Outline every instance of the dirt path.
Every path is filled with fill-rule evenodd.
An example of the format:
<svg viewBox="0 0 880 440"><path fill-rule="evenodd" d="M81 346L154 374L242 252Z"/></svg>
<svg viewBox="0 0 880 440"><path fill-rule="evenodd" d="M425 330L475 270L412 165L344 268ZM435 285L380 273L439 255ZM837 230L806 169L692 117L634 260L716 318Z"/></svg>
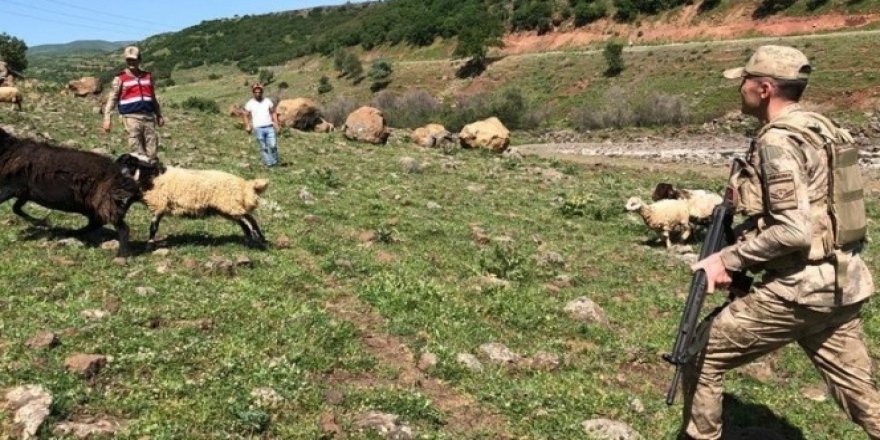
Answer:
<svg viewBox="0 0 880 440"><path fill-rule="evenodd" d="M455 389L438 379L429 376L417 368L415 357L402 340L385 332L385 323L383 318L371 309L369 305L350 295L344 295L325 303L326 309L341 319L351 322L358 329L363 344L367 351L383 365L399 371L399 375L394 381L394 385L403 388L414 388L428 396L433 404L446 415L446 424L444 429L455 438L468 439L490 434L495 439L510 439L514 438L508 431L508 422L493 410L484 406L471 396ZM362 378L354 377L349 379L340 379L341 385L363 386L372 383L381 383L380 380L373 381Z"/></svg>

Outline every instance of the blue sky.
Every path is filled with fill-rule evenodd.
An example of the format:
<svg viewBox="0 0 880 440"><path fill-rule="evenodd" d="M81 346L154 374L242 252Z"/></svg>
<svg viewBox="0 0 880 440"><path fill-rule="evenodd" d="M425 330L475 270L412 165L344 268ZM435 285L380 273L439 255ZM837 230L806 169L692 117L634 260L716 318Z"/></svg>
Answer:
<svg viewBox="0 0 880 440"><path fill-rule="evenodd" d="M307 8L317 6L343 4L345 0L152 0L138 2L94 0L0 0L0 33L5 33L23 40L29 47L44 44L66 43L77 40L106 40L111 41L140 40L155 34L183 29L205 20Z"/></svg>

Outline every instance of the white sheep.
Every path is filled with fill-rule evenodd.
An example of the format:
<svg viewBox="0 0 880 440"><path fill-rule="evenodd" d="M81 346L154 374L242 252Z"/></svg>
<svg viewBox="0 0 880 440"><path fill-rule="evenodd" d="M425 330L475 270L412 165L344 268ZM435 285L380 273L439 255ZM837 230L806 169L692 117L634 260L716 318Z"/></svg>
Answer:
<svg viewBox="0 0 880 440"><path fill-rule="evenodd" d="M161 218L167 214L176 216L201 217L208 215L219 215L236 222L253 245L264 248L266 240L251 213L259 204L259 196L267 187L269 182L265 179L247 180L225 172L213 170L195 170L170 167L166 168L160 164L152 163L145 157L133 154L125 154L116 161L124 166L124 172L133 175L143 190L143 202L152 214L148 246L152 246Z"/></svg>
<svg viewBox="0 0 880 440"><path fill-rule="evenodd" d="M0 89L0 102L5 102L12 103L16 106L18 111L22 111L22 95L18 88L14 87L6 86L2 86Z"/></svg>
<svg viewBox="0 0 880 440"><path fill-rule="evenodd" d="M723 198L719 195L713 192L704 190L682 190L683 198L688 202L690 218L693 222L703 224L707 223L711 221L713 211L715 207L723 202Z"/></svg>
<svg viewBox="0 0 880 440"><path fill-rule="evenodd" d="M673 231L680 231L680 237L681 241L685 241L690 236L691 230L689 218L689 206L686 200L670 199L664 199L647 205L638 197L631 197L626 204L626 210L632 212L637 212L643 219L647 226L658 233L664 240L667 248L671 247L670 233Z"/></svg>

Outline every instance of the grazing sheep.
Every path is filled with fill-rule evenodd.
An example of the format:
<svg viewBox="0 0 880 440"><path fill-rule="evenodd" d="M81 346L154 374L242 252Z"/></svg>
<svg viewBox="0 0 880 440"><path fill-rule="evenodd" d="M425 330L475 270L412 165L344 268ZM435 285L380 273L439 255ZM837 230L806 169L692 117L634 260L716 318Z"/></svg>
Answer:
<svg viewBox="0 0 880 440"><path fill-rule="evenodd" d="M671 248L670 233L675 230L681 231L680 237L681 241L686 241L691 232L689 217L688 203L686 201L673 199L663 200L647 205L638 197L631 197L626 204L626 210L632 212L637 212L643 219L647 226L657 232L664 239L667 248Z"/></svg>
<svg viewBox="0 0 880 440"><path fill-rule="evenodd" d="M264 179L246 180L228 173L212 170L192 170L151 164L147 158L132 154L124 154L117 160L139 183L143 191L142 200L152 214L148 246L152 246L161 220L166 214L189 217L201 217L214 214L222 216L239 224L251 244L261 248L265 246L266 240L251 213L258 205L259 195L268 187L268 181Z"/></svg>
<svg viewBox="0 0 880 440"><path fill-rule="evenodd" d="M652 196L653 201L669 199L674 199L687 200L689 204L689 211L691 219L694 223L705 224L711 221L712 213L715 207L724 201L722 197L713 192L705 190L679 189L668 183L658 183Z"/></svg>
<svg viewBox="0 0 880 440"><path fill-rule="evenodd" d="M16 105L18 111L22 111L22 95L18 88L14 87L5 86L0 88L0 102L7 102Z"/></svg>
<svg viewBox="0 0 880 440"><path fill-rule="evenodd" d="M21 209L29 200L51 209L82 214L88 218L88 224L74 233L88 233L107 224L113 224L118 234L119 247L117 256L124 257L129 255L129 229L123 219L133 202L139 199L141 195L137 182L123 174L121 167L108 158L94 153L58 147L45 142L15 137L0 129L0 204L15 197L15 202L12 209L15 214L33 223L41 222Z"/></svg>

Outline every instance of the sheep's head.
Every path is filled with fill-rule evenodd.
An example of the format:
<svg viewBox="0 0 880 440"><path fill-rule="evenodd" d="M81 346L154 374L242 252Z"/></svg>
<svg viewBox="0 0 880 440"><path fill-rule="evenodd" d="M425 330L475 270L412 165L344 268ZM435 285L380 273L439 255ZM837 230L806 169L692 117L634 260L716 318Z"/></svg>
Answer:
<svg viewBox="0 0 880 440"><path fill-rule="evenodd" d="M663 199L673 199L678 198L678 192L673 185L669 183L662 182L657 184L654 191L652 195L652 200L657 201Z"/></svg>
<svg viewBox="0 0 880 440"><path fill-rule="evenodd" d="M627 201L625 206L626 210L631 212L639 210L643 205L643 201L639 197L635 196L634 197L630 197Z"/></svg>
<svg viewBox="0 0 880 440"><path fill-rule="evenodd" d="M115 161L121 168L122 174L135 180L142 191L146 191L152 188L154 178L164 173L166 169L162 163L157 161L152 161L147 157L137 154L123 154Z"/></svg>

